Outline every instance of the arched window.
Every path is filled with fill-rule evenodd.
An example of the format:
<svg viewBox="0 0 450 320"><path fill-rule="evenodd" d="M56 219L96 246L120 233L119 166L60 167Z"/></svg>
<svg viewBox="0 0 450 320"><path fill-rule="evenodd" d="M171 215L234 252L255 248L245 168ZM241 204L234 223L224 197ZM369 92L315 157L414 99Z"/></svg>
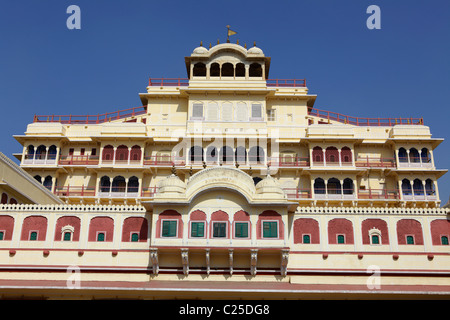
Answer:
<svg viewBox="0 0 450 320"><path fill-rule="evenodd" d="M45 187L49 190L51 190L52 186L52 178L51 176L47 176L44 180L43 185Z"/></svg>
<svg viewBox="0 0 450 320"><path fill-rule="evenodd" d="M324 194L326 193L326 189L324 181L322 178L316 178L314 182L314 193L317 194Z"/></svg>
<svg viewBox="0 0 450 320"><path fill-rule="evenodd" d="M220 65L217 63L212 63L210 67L210 76L213 77L220 77Z"/></svg>
<svg viewBox="0 0 450 320"><path fill-rule="evenodd" d="M139 181L137 177L135 176L133 176L129 178L127 189L127 193L138 193L139 187Z"/></svg>
<svg viewBox="0 0 450 320"><path fill-rule="evenodd" d="M32 159L34 158L35 150L33 145L29 145L27 149L26 159Z"/></svg>
<svg viewBox="0 0 450 320"><path fill-rule="evenodd" d="M341 184L339 180L335 178L332 178L328 180L327 187L327 193L330 194L341 194Z"/></svg>
<svg viewBox="0 0 450 320"><path fill-rule="evenodd" d="M228 164L233 163L234 159L234 153L232 148L228 146L225 146L221 148L221 161Z"/></svg>
<svg viewBox="0 0 450 320"><path fill-rule="evenodd" d="M245 65L243 63L239 63L236 65L235 72L235 76L238 77L245 77Z"/></svg>
<svg viewBox="0 0 450 320"><path fill-rule="evenodd" d="M312 152L313 162L316 163L323 163L323 151L321 147L317 146L315 147L314 147Z"/></svg>
<svg viewBox="0 0 450 320"><path fill-rule="evenodd" d="M233 107L232 103L228 102L224 102L223 104L222 102L222 116L221 120L224 121L232 121L233 119Z"/></svg>
<svg viewBox="0 0 450 320"><path fill-rule="evenodd" d="M124 145L120 145L116 150L116 154L115 159L116 163L123 162L128 162L129 152L128 147Z"/></svg>
<svg viewBox="0 0 450 320"><path fill-rule="evenodd" d="M1 204L7 204L8 202L8 195L6 193L2 193L1 202Z"/></svg>
<svg viewBox="0 0 450 320"><path fill-rule="evenodd" d="M102 153L102 160L105 161L112 161L114 157L114 150L113 146L109 145L108 145L104 147Z"/></svg>
<svg viewBox="0 0 450 320"><path fill-rule="evenodd" d="M236 121L243 121L245 122L249 120L248 117L248 107L246 103L242 102L238 102L236 106Z"/></svg>
<svg viewBox="0 0 450 320"><path fill-rule="evenodd" d="M429 163L431 160L429 152L427 148L422 148L421 153L421 159L422 163Z"/></svg>
<svg viewBox="0 0 450 320"><path fill-rule="evenodd" d="M411 188L411 184L409 180L408 179L404 179L403 178L401 188L402 186L402 191L403 195L412 195Z"/></svg>
<svg viewBox="0 0 450 320"><path fill-rule="evenodd" d="M343 147L341 150L341 163L352 163L352 152L350 148L348 147Z"/></svg>
<svg viewBox="0 0 450 320"><path fill-rule="evenodd" d="M420 179L416 179L413 181L413 185L414 195L424 195L424 190L422 182Z"/></svg>
<svg viewBox="0 0 450 320"><path fill-rule="evenodd" d="M222 66L222 77L233 77L234 75L234 68L233 64L229 63L224 63Z"/></svg>
<svg viewBox="0 0 450 320"><path fill-rule="evenodd" d="M258 146L254 146L250 148L248 155L249 159L251 163L262 164L264 161L264 150L262 147Z"/></svg>
<svg viewBox="0 0 450 320"><path fill-rule="evenodd" d="M40 183L42 183L42 179L40 175L36 175L35 177L34 175L34 179Z"/></svg>
<svg viewBox="0 0 450 320"><path fill-rule="evenodd" d="M114 192L125 192L126 184L125 178L121 176L117 176L113 179L111 191Z"/></svg>
<svg viewBox="0 0 450 320"><path fill-rule="evenodd" d="M431 195L435 195L435 189L433 181L431 179L427 179L425 183L425 189L426 195L430 196Z"/></svg>
<svg viewBox="0 0 450 320"><path fill-rule="evenodd" d="M400 148L398 153L399 161L400 162L404 162L402 163L408 162L408 157L406 149L402 147L403 148Z"/></svg>
<svg viewBox="0 0 450 320"><path fill-rule="evenodd" d="M141 156L142 152L141 151L141 147L137 145L136 145L132 147L130 153L130 161L134 161L136 162L141 160Z"/></svg>
<svg viewBox="0 0 450 320"><path fill-rule="evenodd" d="M190 148L189 157L191 162L197 163L201 163L204 159L203 154L203 148L199 146L194 146Z"/></svg>
<svg viewBox="0 0 450 320"><path fill-rule="evenodd" d="M410 151L409 155L410 161L410 163L416 163L420 162L420 158L418 150L414 148L411 148Z"/></svg>
<svg viewBox="0 0 450 320"><path fill-rule="evenodd" d="M46 155L46 147L44 145L40 145L36 150L35 160L36 159L45 159Z"/></svg>
<svg viewBox="0 0 450 320"><path fill-rule="evenodd" d="M208 146L207 150L206 151L206 159L207 163L216 163L218 158L218 155L217 148L213 146Z"/></svg>
<svg viewBox="0 0 450 320"><path fill-rule="evenodd" d="M48 150L48 154L47 159L51 160L55 160L56 159L57 149L55 145L51 145Z"/></svg>
<svg viewBox="0 0 450 320"><path fill-rule="evenodd" d="M253 63L250 65L249 72L249 76L252 77L262 77L262 68L260 64L258 63Z"/></svg>
<svg viewBox="0 0 450 320"><path fill-rule="evenodd" d="M241 165L245 164L246 162L247 155L246 148L242 146L238 146L236 149L235 154L235 158L237 163Z"/></svg>
<svg viewBox="0 0 450 320"><path fill-rule="evenodd" d="M107 176L103 176L100 181L100 191L103 192L109 192L110 190L110 186L111 186L110 182L110 178Z"/></svg>
<svg viewBox="0 0 450 320"><path fill-rule="evenodd" d="M218 121L219 119L219 107L217 103L218 102L209 102L207 105L207 120L212 121Z"/></svg>
<svg viewBox="0 0 450 320"><path fill-rule="evenodd" d="M335 164L339 162L339 153L336 147L328 147L325 152L326 159L326 163L329 164Z"/></svg>
<svg viewBox="0 0 450 320"><path fill-rule="evenodd" d="M343 184L343 194L346 195L344 194L350 195L354 193L354 187L353 180L349 178L345 178Z"/></svg>
<svg viewBox="0 0 450 320"><path fill-rule="evenodd" d="M195 64L193 68L193 76L207 77L206 76L206 65L203 63L199 62Z"/></svg>

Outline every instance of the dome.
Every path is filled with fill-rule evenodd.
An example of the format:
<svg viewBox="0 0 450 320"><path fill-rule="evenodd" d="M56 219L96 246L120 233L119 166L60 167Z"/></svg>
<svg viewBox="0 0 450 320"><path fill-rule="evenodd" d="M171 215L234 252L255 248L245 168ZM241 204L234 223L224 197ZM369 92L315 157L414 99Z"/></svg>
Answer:
<svg viewBox="0 0 450 320"><path fill-rule="evenodd" d="M173 174L167 177L158 184L159 189L158 192L161 193L167 193L165 192L174 193L184 193L186 189L186 185L177 175Z"/></svg>
<svg viewBox="0 0 450 320"><path fill-rule="evenodd" d="M268 175L268 176L256 184L256 192L257 194L268 193L272 193L284 195L284 191L281 188L279 184L272 176Z"/></svg>
<svg viewBox="0 0 450 320"><path fill-rule="evenodd" d="M263 51L259 48L255 46L253 47L249 49L248 49L247 53L248 51L248 54L254 54L263 55Z"/></svg>
<svg viewBox="0 0 450 320"><path fill-rule="evenodd" d="M206 47L200 46L198 47L193 50L193 54L204 54L208 53L208 49L204 48Z"/></svg>

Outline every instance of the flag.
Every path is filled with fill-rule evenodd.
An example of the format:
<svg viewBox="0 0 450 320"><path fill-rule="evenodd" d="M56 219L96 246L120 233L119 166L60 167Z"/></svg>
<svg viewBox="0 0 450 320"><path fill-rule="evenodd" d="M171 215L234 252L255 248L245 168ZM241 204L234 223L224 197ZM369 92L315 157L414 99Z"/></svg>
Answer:
<svg viewBox="0 0 450 320"><path fill-rule="evenodd" d="M234 35L238 33L229 29L228 30L228 37L232 35Z"/></svg>

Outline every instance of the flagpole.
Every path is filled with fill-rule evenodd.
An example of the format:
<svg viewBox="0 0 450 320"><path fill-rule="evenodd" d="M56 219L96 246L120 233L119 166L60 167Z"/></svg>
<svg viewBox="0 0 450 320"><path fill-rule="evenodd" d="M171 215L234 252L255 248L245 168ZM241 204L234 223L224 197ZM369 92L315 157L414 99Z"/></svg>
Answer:
<svg viewBox="0 0 450 320"><path fill-rule="evenodd" d="M225 26L227 27L227 43L230 43L229 37L229 33L230 25Z"/></svg>

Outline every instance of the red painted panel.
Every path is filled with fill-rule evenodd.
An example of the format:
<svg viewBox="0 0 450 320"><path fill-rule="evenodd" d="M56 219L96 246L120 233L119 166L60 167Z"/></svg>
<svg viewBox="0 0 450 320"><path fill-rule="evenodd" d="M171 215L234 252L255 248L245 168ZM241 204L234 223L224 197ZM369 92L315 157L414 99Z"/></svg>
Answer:
<svg viewBox="0 0 450 320"><path fill-rule="evenodd" d="M283 223L281 215L276 212L276 211L271 210L267 210L265 211L259 215L257 223L257 239L261 239L263 238L262 221L273 220L278 221L278 239L284 239L284 223Z"/></svg>
<svg viewBox="0 0 450 320"><path fill-rule="evenodd" d="M211 238L213 235L213 222L218 221L223 221L227 222L227 235L226 239L228 239L230 237L231 231L231 227L229 221L229 217L227 213L221 210L219 210L211 214L210 232Z"/></svg>
<svg viewBox="0 0 450 320"><path fill-rule="evenodd" d="M6 215L2 215L1 217L0 215L0 231L2 231L4 232L3 239L6 240L12 240L13 231L14 227L14 218L10 216Z"/></svg>
<svg viewBox="0 0 450 320"><path fill-rule="evenodd" d="M139 233L139 242L146 242L148 238L148 223L146 218L142 217L129 217L124 220L124 222L122 230L122 242L130 242L131 240L131 234L136 232Z"/></svg>
<svg viewBox="0 0 450 320"><path fill-rule="evenodd" d="M369 231L374 228L380 230L381 232L381 244L389 244L389 240L388 227L386 221L385 221L381 219L367 219L363 221L361 225L362 235L363 244L369 244L371 243L369 235Z"/></svg>
<svg viewBox="0 0 450 320"><path fill-rule="evenodd" d="M37 241L45 241L47 228L47 218L46 218L42 216L29 216L24 219L22 226L21 241L25 241L29 240L30 234L30 232L35 231L38 233Z"/></svg>
<svg viewBox="0 0 450 320"><path fill-rule="evenodd" d="M108 217L96 217L91 219L89 229L88 241L93 242L97 241L97 235L100 231L105 233L105 242L109 242L113 241L114 225L114 221L112 218Z"/></svg>
<svg viewBox="0 0 450 320"><path fill-rule="evenodd" d="M62 232L62 228L68 225L73 226L74 230L72 237L72 241L79 241L80 231L81 222L80 218L73 216L63 216L65 217L60 217L57 221L56 225L54 241L62 241L63 239Z"/></svg>
<svg viewBox="0 0 450 320"><path fill-rule="evenodd" d="M450 238L450 221L446 219L437 219L432 221L430 225L431 227L431 231L432 241L433 245L441 245L441 236L446 236L449 240Z"/></svg>
<svg viewBox="0 0 450 320"><path fill-rule="evenodd" d="M161 236L161 230L162 222L160 221L167 219L174 220L178 220L178 224L177 225L178 229L177 232L178 238L182 238L183 236L183 223L182 219L181 214L174 210L165 210L164 212L160 213L156 224L156 238L160 238Z"/></svg>
<svg viewBox="0 0 450 320"><path fill-rule="evenodd" d="M320 237L319 226L318 222L314 219L310 218L299 218L294 221L294 243L303 243L303 235L306 234L310 235L311 244L320 244Z"/></svg>
<svg viewBox="0 0 450 320"><path fill-rule="evenodd" d="M423 236L421 224L419 221L412 219L402 219L397 222L397 227L398 245L406 245L407 243L406 236L410 235L414 236L414 244L419 245L423 245Z"/></svg>
<svg viewBox="0 0 450 320"><path fill-rule="evenodd" d="M354 244L354 239L353 226L351 221L344 218L336 218L328 221L328 234L329 244L337 244L337 235L344 235L345 239L345 244Z"/></svg>

